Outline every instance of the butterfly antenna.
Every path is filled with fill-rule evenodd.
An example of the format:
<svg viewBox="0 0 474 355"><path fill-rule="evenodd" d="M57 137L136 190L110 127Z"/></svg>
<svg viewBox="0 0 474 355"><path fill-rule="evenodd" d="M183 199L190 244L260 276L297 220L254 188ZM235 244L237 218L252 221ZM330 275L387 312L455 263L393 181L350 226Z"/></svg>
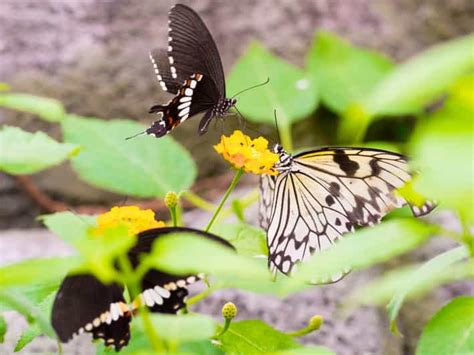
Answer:
<svg viewBox="0 0 474 355"><path fill-rule="evenodd" d="M270 78L268 77L266 81L262 83L258 84L255 85L250 87L243 90L242 90L233 96L231 97L234 98L239 95L247 91L257 88L261 86L263 86L269 83L270 82Z"/></svg>
<svg viewBox="0 0 474 355"><path fill-rule="evenodd" d="M281 138L278 125L277 119L277 115L276 111L278 110L274 109L274 118L277 134L277 141L280 145L281 143Z"/></svg>
<svg viewBox="0 0 474 355"><path fill-rule="evenodd" d="M127 140L135 138L141 135L147 134L146 133L146 131L142 131L144 132L141 132L132 136L124 138L126 139L124 140Z"/></svg>

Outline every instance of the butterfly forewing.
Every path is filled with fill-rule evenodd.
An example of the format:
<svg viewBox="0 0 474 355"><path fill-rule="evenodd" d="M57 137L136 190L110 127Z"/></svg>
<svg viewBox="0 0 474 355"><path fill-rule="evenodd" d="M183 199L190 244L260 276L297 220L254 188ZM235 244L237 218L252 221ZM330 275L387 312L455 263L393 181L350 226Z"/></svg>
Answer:
<svg viewBox="0 0 474 355"><path fill-rule="evenodd" d="M220 98L225 98L225 81L223 68L218 50L214 41L209 31L204 23L196 12L190 8L181 4L177 4L170 10L169 17L169 24L168 53L171 73L178 79L184 80L192 74L196 72L209 76L213 82Z"/></svg>
<svg viewBox="0 0 474 355"><path fill-rule="evenodd" d="M172 77L167 51L163 50L155 49L149 55L157 78L163 91L165 91L175 95L177 94L182 84L185 79L180 82L176 79Z"/></svg>
<svg viewBox="0 0 474 355"><path fill-rule="evenodd" d="M354 225L363 226L378 223L384 215L396 208L405 205L406 201L400 196L396 194L395 189L402 187L411 177L406 159L400 155L384 151L364 148L326 148L320 150L299 154L293 158L291 168L276 177L275 187L267 232L267 241L269 249L269 264L284 273L290 273L294 265L309 258L314 252L323 250L331 246L341 235L354 230ZM425 206L414 209L415 215L421 215L434 209L434 204L428 202ZM262 181L262 205L264 196L269 196ZM264 221L269 219L264 215L259 218ZM262 208L261 213L267 211Z"/></svg>

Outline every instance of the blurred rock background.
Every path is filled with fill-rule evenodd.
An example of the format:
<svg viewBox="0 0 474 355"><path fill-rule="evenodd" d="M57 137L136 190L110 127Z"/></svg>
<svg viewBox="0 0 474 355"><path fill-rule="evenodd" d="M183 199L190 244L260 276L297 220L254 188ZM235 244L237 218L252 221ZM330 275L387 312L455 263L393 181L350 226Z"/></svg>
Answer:
<svg viewBox="0 0 474 355"><path fill-rule="evenodd" d="M106 118L131 118L149 124L154 118L146 112L152 104L168 99L160 90L148 59L148 51L153 48L165 46L167 37L167 12L172 2L155 0L0 0L0 82L9 83L14 91L56 98L63 102L70 113ZM433 44L474 31L474 2L467 0L354 0L350 1L338 0L242 0L236 1L197 0L182 2L191 6L201 15L212 33L220 51L227 73L252 39L257 39L272 51L295 65L302 66L315 31L321 29L333 31L356 44L381 51L400 61ZM241 317L263 318L283 329L294 329L302 326L314 312L328 316L328 327L306 340L331 346L342 354L411 354L421 326L435 308L453 293L474 293L473 288L465 285L442 289L423 302L423 308L416 304L402 314L404 338L394 338L389 335L383 313L373 309L359 309L359 315L343 321L331 319L339 298L356 283L370 277L366 275L348 277L347 282L315 289L284 300L269 300L262 297L230 291L212 298L205 307L210 312L219 310L223 300L234 300L241 309ZM46 248L54 253L65 251L52 236L37 230L23 233L15 229L41 226L34 219L41 211L10 177L0 173L0 229L13 229L10 233L2 230L0 238L1 264L33 256L40 256ZM80 182L66 165L33 176L34 181L54 198L76 205L87 203L112 203L124 198L101 191ZM223 130L228 133L239 124L230 118L223 129L219 124L203 137L196 135L197 121L183 125L172 134L191 151L198 162L201 177L222 174L225 168L212 151L211 144L215 143ZM45 130L58 139L61 132L56 127L31 116L0 109L0 124L18 125L30 131ZM296 143L306 141L318 144L314 137L308 136L308 125L315 124L306 120L295 126ZM84 347L72 346L67 351L87 354L92 350L85 341ZM49 350L34 342L24 353ZM260 127L266 134L273 134L271 127ZM13 349L9 343L0 352L7 353ZM433 247L425 253L431 254L440 250ZM282 319L281 315L291 315L291 319Z"/></svg>

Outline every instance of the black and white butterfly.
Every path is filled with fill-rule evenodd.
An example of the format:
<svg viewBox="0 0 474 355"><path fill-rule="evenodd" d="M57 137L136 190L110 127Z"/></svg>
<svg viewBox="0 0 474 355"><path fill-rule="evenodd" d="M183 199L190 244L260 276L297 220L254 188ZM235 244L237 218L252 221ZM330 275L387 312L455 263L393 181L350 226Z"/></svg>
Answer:
<svg viewBox="0 0 474 355"><path fill-rule="evenodd" d="M411 179L407 160L402 155L382 150L363 148L343 148L333 147L304 152L295 156L288 154L278 143L273 150L280 156L274 168L280 173L276 176L262 175L260 186L259 220L261 227L267 231L267 243L269 252L268 263L271 270L289 274L297 263L304 261L314 253L330 247L345 233L354 231L355 226L365 226L377 223L388 213L394 209L404 206L408 203L395 191ZM436 205L427 201L422 207L410 206L414 215L419 216L429 213ZM335 275L332 281L339 279L342 275Z"/></svg>
<svg viewBox="0 0 474 355"><path fill-rule="evenodd" d="M224 71L219 53L215 43L209 31L203 21L195 11L185 5L177 4L169 11L169 25L168 50L155 50L150 53L150 58L161 87L165 91L175 95L166 105L156 105L150 108L149 112L160 114L160 119L154 122L151 127L147 129L145 133L159 137L165 135L181 123L199 113L205 112L199 124L199 133L203 134L207 131L210 121L214 118L224 116L236 102L236 98L226 98Z"/></svg>
<svg viewBox="0 0 474 355"><path fill-rule="evenodd" d="M116 283L104 284L91 274L78 274L67 276L61 285L54 301L52 313L52 324L61 342L67 342L77 334L85 332L91 333L94 339L103 339L107 346L114 346L117 351L128 344L130 337L130 322L138 303L134 302L127 304L123 295L124 286ZM185 299L188 294L187 286L200 280L204 275L173 275L152 269L143 278L141 284L140 304L146 305L152 312L169 313L174 314L185 306ZM226 241L214 235L190 228L174 227L172 228L159 228L141 232L137 238L137 244L129 250L128 257L133 268L137 267L140 255L150 252L153 242L160 237L179 232L185 232L200 238L206 238L217 241L227 246L232 247Z"/></svg>

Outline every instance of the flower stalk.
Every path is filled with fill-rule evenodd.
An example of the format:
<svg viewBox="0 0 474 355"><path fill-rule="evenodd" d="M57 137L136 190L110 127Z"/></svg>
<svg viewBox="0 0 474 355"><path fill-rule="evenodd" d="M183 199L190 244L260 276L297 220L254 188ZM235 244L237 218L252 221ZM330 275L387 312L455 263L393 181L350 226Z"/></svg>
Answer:
<svg viewBox="0 0 474 355"><path fill-rule="evenodd" d="M323 317L319 315L314 315L309 321L307 326L294 332L288 333L287 334L294 337L300 337L308 334L314 331L318 331L324 322L324 321Z"/></svg>
<svg viewBox="0 0 474 355"><path fill-rule="evenodd" d="M234 177L229 187L225 193L218 206L214 213L205 230L207 232L209 231L217 217L227 199L236 186L238 182L243 174L243 169L239 169L234 176Z"/></svg>

